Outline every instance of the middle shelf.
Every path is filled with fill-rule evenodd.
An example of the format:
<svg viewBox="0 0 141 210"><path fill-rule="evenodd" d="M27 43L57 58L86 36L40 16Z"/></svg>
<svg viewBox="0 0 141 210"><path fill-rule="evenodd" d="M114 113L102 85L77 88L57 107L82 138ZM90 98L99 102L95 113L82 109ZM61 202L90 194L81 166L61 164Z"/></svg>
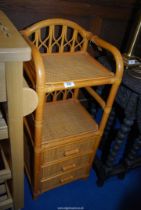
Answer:
<svg viewBox="0 0 141 210"><path fill-rule="evenodd" d="M69 99L67 100L62 100L55 102L49 102L45 104L45 109L43 118L44 124L43 122L42 141L42 145L50 143L61 143L59 142L75 137L73 138L86 134L95 134L98 129L98 125L97 124L90 115L81 104L78 100L74 99ZM34 123L34 119L32 115L32 122L31 119L31 115L29 121L25 124L28 126L28 122L30 123L30 129L27 129L31 131L30 135L32 136L32 140L33 139L33 133L31 127L33 128Z"/></svg>

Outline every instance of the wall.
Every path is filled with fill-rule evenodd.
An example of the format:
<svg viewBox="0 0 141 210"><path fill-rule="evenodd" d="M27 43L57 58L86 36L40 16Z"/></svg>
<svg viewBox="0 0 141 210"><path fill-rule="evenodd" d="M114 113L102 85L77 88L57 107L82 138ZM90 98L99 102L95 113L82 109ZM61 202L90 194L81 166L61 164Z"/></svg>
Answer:
<svg viewBox="0 0 141 210"><path fill-rule="evenodd" d="M75 21L96 34L98 34L102 37L119 47L121 46L126 30L132 14L137 8L141 1L131 0L39 0L10 0L12 1L6 0L0 0L0 7L7 15L11 19L18 29L22 29L40 20L48 18L61 17L70 19Z"/></svg>

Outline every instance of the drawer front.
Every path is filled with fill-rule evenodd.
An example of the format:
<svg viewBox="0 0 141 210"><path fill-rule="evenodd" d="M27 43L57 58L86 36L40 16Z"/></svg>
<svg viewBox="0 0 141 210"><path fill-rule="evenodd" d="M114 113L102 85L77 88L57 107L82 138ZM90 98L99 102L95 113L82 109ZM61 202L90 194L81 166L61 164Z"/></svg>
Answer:
<svg viewBox="0 0 141 210"><path fill-rule="evenodd" d="M61 146L57 146L55 149L55 147L50 149L44 149L42 152L42 164L44 164L53 161L61 159L64 159L72 156L77 155L88 152L92 151L94 147L95 143L94 137L85 138L85 141L77 141L73 143L69 143L65 145Z"/></svg>
<svg viewBox="0 0 141 210"><path fill-rule="evenodd" d="M47 191L47 190L55 188L55 187L60 186L67 183L71 182L80 178L87 177L89 172L89 167L84 167L86 168L81 168L72 172L69 172L57 177L46 180L42 180L40 184L41 184L40 186L41 188L41 192Z"/></svg>
<svg viewBox="0 0 141 210"><path fill-rule="evenodd" d="M67 172L71 170L74 170L80 167L82 167L86 165L89 165L91 163L92 159L92 153L88 153L90 154L85 154L85 155L74 158L68 159L64 161L59 162L54 164L42 166L41 169L41 179L44 179L57 175L61 174L60 175L65 172Z"/></svg>

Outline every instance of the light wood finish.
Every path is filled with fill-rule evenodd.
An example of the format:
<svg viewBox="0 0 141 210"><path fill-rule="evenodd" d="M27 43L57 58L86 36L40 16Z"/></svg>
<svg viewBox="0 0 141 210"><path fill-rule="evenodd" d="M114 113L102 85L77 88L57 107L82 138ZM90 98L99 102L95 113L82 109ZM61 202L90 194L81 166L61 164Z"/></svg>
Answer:
<svg viewBox="0 0 141 210"><path fill-rule="evenodd" d="M22 37L11 22L1 10L0 12L0 70L2 70L1 76L3 81L2 88L2 96L0 96L0 101L7 101L8 105L8 134L10 141L11 148L12 168L12 177L13 193L12 191L13 201L15 209L23 208L24 199L23 192L24 194L23 183L24 179L23 162L23 66L22 62L25 61L30 60L31 56L31 50L30 48Z"/></svg>
<svg viewBox="0 0 141 210"><path fill-rule="evenodd" d="M2 102L6 101L6 94L5 79L5 67L4 63L0 63L0 102Z"/></svg>
<svg viewBox="0 0 141 210"><path fill-rule="evenodd" d="M86 137L80 136L78 138L79 140L72 141L72 138L67 144L59 145L55 146L57 147L53 147L47 146L49 147L43 147L42 155L41 156L42 164L49 163L58 160L64 160L75 155L79 155L84 153L84 151L87 152L89 152L93 150L95 146L95 141L94 136L92 136L86 135Z"/></svg>
<svg viewBox="0 0 141 210"><path fill-rule="evenodd" d="M91 87L87 87L85 88L92 97L93 95L93 99L94 97L95 99L100 105L104 110L106 104L104 100L95 92L97 91L94 91Z"/></svg>
<svg viewBox="0 0 141 210"><path fill-rule="evenodd" d="M38 104L38 97L36 93L33 89L29 88L29 87L26 81L25 80L24 78L23 83L23 116L25 116L33 112L36 108ZM29 102L30 100L30 104Z"/></svg>
<svg viewBox="0 0 141 210"><path fill-rule="evenodd" d="M65 81L72 81L75 83L80 81L84 81L95 80L103 78L110 78L114 75L111 72L107 71L108 70L95 60L87 53L65 53L67 54L62 53L61 55L59 54L55 54L49 55L47 58L44 54L43 57L43 61L47 72L46 75L46 84L62 83ZM76 66L73 69L72 66Z"/></svg>
<svg viewBox="0 0 141 210"><path fill-rule="evenodd" d="M73 158L69 157L62 160L57 160L53 162L55 163L50 162L50 163L47 162L41 166L41 179L47 179L47 178L55 176L56 174L60 175L64 172L65 172L69 171L73 169L73 170L78 168L81 167L85 166L86 164L90 164L92 160L92 151L88 153L88 151L84 151L86 152L81 155L79 154L73 155Z"/></svg>
<svg viewBox="0 0 141 210"><path fill-rule="evenodd" d="M23 182L24 178L23 169L23 107L21 103L23 96L22 84L23 80L22 75L22 63L18 62L7 62L6 65L6 84L7 88L8 110L8 128L11 145L12 170L13 184L13 194L15 202L16 208L22 204L23 206Z"/></svg>
<svg viewBox="0 0 141 210"><path fill-rule="evenodd" d="M53 177L54 178L46 179L42 179L41 182L41 186L42 192L46 191L51 189L65 184L71 182L69 181L73 181L81 178L86 178L88 176L89 172L89 166L85 165L88 167L82 168L77 168L77 170L73 170L70 172L65 173L61 175Z"/></svg>
<svg viewBox="0 0 141 210"><path fill-rule="evenodd" d="M41 179L43 171L42 167L46 164L46 171L49 163L53 171L56 161L62 161L62 163L68 159L78 156L84 158L85 152L91 153L91 160L93 159L101 138L117 91L122 77L123 69L123 65L122 58L119 51L115 47L89 32L77 24L71 21L63 19L50 19L41 21L26 29L22 33L26 40L32 48L32 61L24 63L24 68L26 76L37 93L39 98L39 103L35 113L31 118L25 118L26 133L30 140L25 140L26 148L26 153L29 160L25 159L27 173L31 182L34 196L38 195L44 191L74 180L87 176L91 167L92 162L87 161L83 164L89 169L84 168L80 169L75 162L65 167L62 176L55 165L56 173L53 178L50 171L50 177L46 176L43 180ZM91 94L104 110L101 121L98 126L90 115L79 102L79 88L84 87ZM104 48L112 53L116 63L116 67L115 74L111 72L97 61L88 52L88 46L91 41L99 47ZM111 84L111 90L106 102L91 87L105 84ZM33 164L34 170L29 166ZM67 167L70 172L67 174Z"/></svg>
<svg viewBox="0 0 141 210"><path fill-rule="evenodd" d="M19 33L12 23L12 21L11 23L6 15L1 11L0 12L0 18L1 16L0 23L1 23L0 28L0 44L1 42L0 49L0 62L19 61L25 61L30 59L31 53L29 46L28 46L20 35Z"/></svg>
<svg viewBox="0 0 141 210"><path fill-rule="evenodd" d="M82 87L87 86L88 82L92 82L97 81L101 79L111 79L112 82L113 74L114 73L107 71L107 69L95 60L87 53L81 52L83 53L61 53L63 54L55 53L48 56L44 55L43 56L43 61L45 68L46 73L46 77L45 81L47 86L46 90L48 93L48 89L52 88L51 91L58 90L60 89L60 86L63 86L64 89L64 82L66 81L70 82L73 81L75 85L75 86L79 85L79 82L83 83ZM72 66L76 66L73 69Z"/></svg>
<svg viewBox="0 0 141 210"><path fill-rule="evenodd" d="M54 103L49 103L45 105L45 109L43 119L44 121L42 135L42 144L44 144L55 141L60 141L66 138L71 138L79 135L88 134L94 133L98 129L96 124L91 117L77 100L76 101L71 99L66 101L65 100ZM53 113L57 112L56 113L56 114Z"/></svg>

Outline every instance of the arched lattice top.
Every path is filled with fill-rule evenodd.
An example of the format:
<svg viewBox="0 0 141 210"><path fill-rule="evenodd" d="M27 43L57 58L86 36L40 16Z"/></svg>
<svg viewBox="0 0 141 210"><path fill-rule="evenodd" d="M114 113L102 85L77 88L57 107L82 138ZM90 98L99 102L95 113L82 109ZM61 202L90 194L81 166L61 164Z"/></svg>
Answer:
<svg viewBox="0 0 141 210"><path fill-rule="evenodd" d="M49 19L51 20L47 20L41 21L28 28L28 29L24 31L24 34L29 37L29 38L39 50L42 53L51 53L60 52L58 53L69 52L84 51L87 49L88 41L88 36L91 34L77 24L71 21L62 19Z"/></svg>

